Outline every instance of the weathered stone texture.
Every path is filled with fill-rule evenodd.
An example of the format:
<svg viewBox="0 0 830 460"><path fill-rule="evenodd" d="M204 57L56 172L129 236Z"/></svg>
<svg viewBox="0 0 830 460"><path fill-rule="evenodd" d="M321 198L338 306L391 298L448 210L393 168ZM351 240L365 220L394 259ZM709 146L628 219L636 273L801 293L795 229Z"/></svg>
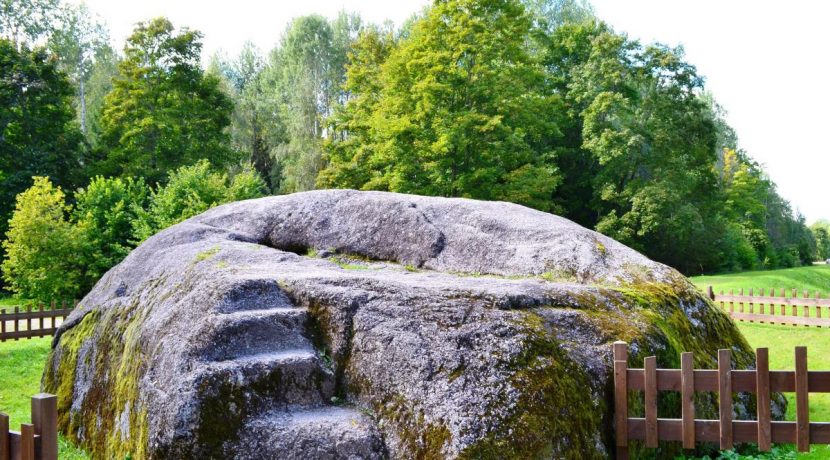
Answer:
<svg viewBox="0 0 830 460"><path fill-rule="evenodd" d="M227 204L152 236L103 278L59 330L44 378L45 390L59 393L61 428L103 458L202 458L603 458L611 452L610 343L618 339L632 342L632 363L656 353L660 366L677 366L679 351L696 351L699 365L713 365L718 347L733 347L740 366L751 362L748 347L730 320L703 298L681 275L608 238L559 217L511 204L343 190L310 192ZM701 396L699 414L714 416L715 402ZM751 400L740 400L736 411L752 410ZM666 406L660 416L678 410Z"/></svg>

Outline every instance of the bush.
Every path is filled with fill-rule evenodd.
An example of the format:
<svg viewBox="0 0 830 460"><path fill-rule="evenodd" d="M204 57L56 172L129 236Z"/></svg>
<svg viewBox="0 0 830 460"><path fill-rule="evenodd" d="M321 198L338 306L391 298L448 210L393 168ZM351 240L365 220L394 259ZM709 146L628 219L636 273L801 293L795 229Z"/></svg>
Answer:
<svg viewBox="0 0 830 460"><path fill-rule="evenodd" d="M146 206L149 190L142 179L104 178L97 175L85 189L80 189L74 194L77 202L72 215L72 220L76 227L82 246L83 263L85 271L80 288L84 292L88 291L106 271L120 262L134 246L132 242L132 222L136 220L139 212Z"/></svg>
<svg viewBox="0 0 830 460"><path fill-rule="evenodd" d="M8 252L2 264L3 278L17 296L44 301L54 298L76 298L88 292L103 274L122 260L136 244L163 229L222 203L263 196L267 187L257 172L250 167L243 168L231 178L226 174L213 171L209 162L204 159L195 165L181 168L171 174L168 183L151 193L143 179L94 177L86 188L77 190L75 207L67 205L63 191L44 177L35 177L33 186L17 196L17 203L3 247Z"/></svg>
<svg viewBox="0 0 830 460"><path fill-rule="evenodd" d="M722 261L721 270L728 271L736 271L754 269L758 264L759 258L744 229L738 224L731 223L726 226L724 237L721 243L721 255Z"/></svg>
<svg viewBox="0 0 830 460"><path fill-rule="evenodd" d="M201 160L194 165L180 168L171 174L166 185L151 193L149 207L145 210L139 211L133 225L133 232L137 242L144 240L161 230L198 214L214 206L228 202L259 197L265 194L266 186L259 174L250 167L245 167L230 180L226 174L213 171L208 160Z"/></svg>
<svg viewBox="0 0 830 460"><path fill-rule="evenodd" d="M81 241L76 228L66 219L72 207L65 205L65 196L60 187L55 187L46 177L34 177L34 186L17 195L15 207L3 245L6 252L2 265L3 277L15 296L47 302L51 299L71 299L77 295L83 278L82 261L78 256L81 248Z"/></svg>

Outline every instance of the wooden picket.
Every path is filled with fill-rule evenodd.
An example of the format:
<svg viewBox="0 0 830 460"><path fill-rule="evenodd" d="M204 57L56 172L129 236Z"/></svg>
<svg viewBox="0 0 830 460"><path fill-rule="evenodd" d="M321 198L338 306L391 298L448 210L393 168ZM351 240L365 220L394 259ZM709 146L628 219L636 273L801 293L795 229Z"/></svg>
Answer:
<svg viewBox="0 0 830 460"><path fill-rule="evenodd" d="M830 423L809 421L809 393L830 393L830 371L807 371L807 347L795 347L795 371L769 371L768 348L756 349L756 370L733 370L730 349L718 350L718 367L714 369L693 369L693 353L681 353L681 369L657 369L655 357L645 357L643 368L628 368L628 345L624 342L615 342L613 346L615 398L615 423L617 459L628 459L629 440L641 440L647 448L657 448L659 441L681 441L684 449L691 449L699 442L718 442L721 450L731 449L735 443L756 443L761 452L770 451L772 443L794 443L799 452L808 452L810 444L830 444ZM796 392L796 421L771 421L771 396L773 392ZM732 393L747 392L757 394L757 420L732 420ZM718 392L719 420L695 419L694 392ZM679 391L681 395L681 419L660 419L657 414L657 393L661 391ZM644 418L628 417L628 394L632 391L644 393L645 409Z"/></svg>
<svg viewBox="0 0 830 460"><path fill-rule="evenodd" d="M801 326L830 327L830 309L823 316L822 309L830 307L830 298L822 298L820 292L815 292L811 298L809 291L804 291L799 298L797 289L791 289L789 297L785 289L776 290L771 288L767 296L764 289L760 289L757 294L750 288L747 296L741 288L737 294L731 289L728 294L721 290L719 294L715 293L713 287L709 285L708 294L711 300L717 303L735 320L743 321ZM811 309L815 311L815 316L811 317ZM786 313L789 307L790 314Z"/></svg>
<svg viewBox="0 0 830 460"><path fill-rule="evenodd" d="M54 334L59 324L58 321L63 319L71 313L72 309L66 301L62 301L60 309L54 300L49 308L40 303L34 310L31 304L26 306L22 311L20 306L14 306L10 313L5 309L0 309L0 342L13 339L18 340L22 338L42 337ZM77 301L73 304L77 306ZM20 325L25 325L24 329Z"/></svg>
<svg viewBox="0 0 830 460"><path fill-rule="evenodd" d="M31 424L21 424L21 430L17 432L9 430L9 418L7 414L0 413L0 460L58 460L57 407L57 399L55 395L43 393L32 396L31 405Z"/></svg>

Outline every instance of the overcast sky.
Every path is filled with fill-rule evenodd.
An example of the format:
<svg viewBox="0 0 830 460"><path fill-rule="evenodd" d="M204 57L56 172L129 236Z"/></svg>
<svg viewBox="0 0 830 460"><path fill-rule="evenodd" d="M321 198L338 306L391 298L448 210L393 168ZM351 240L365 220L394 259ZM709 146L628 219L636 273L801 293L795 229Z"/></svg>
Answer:
<svg viewBox="0 0 830 460"><path fill-rule="evenodd" d="M738 133L741 147L762 164L779 187L779 192L807 217L808 222L830 217L830 199L825 197L830 169L830 150L825 133L828 120L823 108L830 107L830 80L828 58L830 3L804 0L784 2L740 0L705 0L683 1L657 0L593 0L597 15L615 28L645 42L658 41L672 46L683 45L689 60L706 79L707 87L728 113L728 120ZM358 12L365 20L378 23L388 19L398 24L428 4L427 0L297 0L291 1L215 0L86 0L88 7L107 22L116 45L120 48L136 22L157 16L167 16L177 26L187 26L204 32L204 55L208 56L221 49L232 55L249 39L266 51L276 44L284 27L292 17L314 13L333 16L340 10Z"/></svg>

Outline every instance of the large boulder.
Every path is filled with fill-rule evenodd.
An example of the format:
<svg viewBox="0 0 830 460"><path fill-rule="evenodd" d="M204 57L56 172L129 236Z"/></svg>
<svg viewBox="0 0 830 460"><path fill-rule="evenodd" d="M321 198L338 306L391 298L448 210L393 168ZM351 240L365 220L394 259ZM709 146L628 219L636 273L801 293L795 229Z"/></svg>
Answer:
<svg viewBox="0 0 830 460"><path fill-rule="evenodd" d="M44 389L59 394L60 428L100 458L292 458L602 458L613 452L610 342L624 339L632 344L632 365L656 353L660 366L677 366L679 351L694 351L699 366L714 365L717 348L732 348L739 366L752 362L748 346L731 321L673 269L657 263L611 239L559 217L513 204L342 190L311 192L226 204L154 235L104 276L57 332L44 376ZM699 395L699 415L714 417L716 405L709 395ZM751 400L741 398L734 407L738 415L753 411ZM678 408L667 403L660 416L677 415Z"/></svg>

